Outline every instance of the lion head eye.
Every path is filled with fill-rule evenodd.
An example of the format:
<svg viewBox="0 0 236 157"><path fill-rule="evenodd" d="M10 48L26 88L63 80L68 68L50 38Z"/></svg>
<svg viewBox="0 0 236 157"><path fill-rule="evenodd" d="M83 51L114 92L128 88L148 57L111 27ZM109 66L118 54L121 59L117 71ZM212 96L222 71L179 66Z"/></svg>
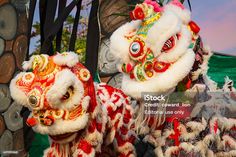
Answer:
<svg viewBox="0 0 236 157"><path fill-rule="evenodd" d="M141 54L143 50L143 47L141 43L136 41L132 43L131 42L130 49L130 55L133 57L139 57Z"/></svg>
<svg viewBox="0 0 236 157"><path fill-rule="evenodd" d="M28 99L28 101L31 107L33 108L37 107L38 101L37 97L33 95L30 95Z"/></svg>

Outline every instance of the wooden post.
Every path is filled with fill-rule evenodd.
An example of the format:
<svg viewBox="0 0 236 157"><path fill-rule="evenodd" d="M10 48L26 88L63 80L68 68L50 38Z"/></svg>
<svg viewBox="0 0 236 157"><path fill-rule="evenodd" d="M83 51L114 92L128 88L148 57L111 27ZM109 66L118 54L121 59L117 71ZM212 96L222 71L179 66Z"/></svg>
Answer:
<svg viewBox="0 0 236 157"><path fill-rule="evenodd" d="M12 101L10 95L9 88L9 84L14 74L22 69L21 65L25 58L28 49L27 26L28 25L26 13L26 4L30 0L0 0L0 151L14 150L18 151L24 149L24 143L22 127L23 127L23 121L20 115L21 105L14 105L14 103L11 104Z"/></svg>

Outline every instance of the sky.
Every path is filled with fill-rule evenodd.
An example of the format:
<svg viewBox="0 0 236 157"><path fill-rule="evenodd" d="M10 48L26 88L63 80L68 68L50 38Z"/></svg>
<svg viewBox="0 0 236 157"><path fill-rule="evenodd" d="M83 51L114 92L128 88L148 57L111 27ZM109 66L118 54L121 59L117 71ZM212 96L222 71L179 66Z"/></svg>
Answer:
<svg viewBox="0 0 236 157"><path fill-rule="evenodd" d="M201 28L200 35L201 35L204 42L211 47L212 50L218 52L227 54L234 55L236 56L236 0L189 0L191 1L192 9L192 20L196 22ZM34 44L36 39L33 39L32 43L30 46L30 51L32 51L34 47L33 43ZM36 9L35 17L35 21L39 20L38 19L38 12ZM184 5L188 6L186 1Z"/></svg>
<svg viewBox="0 0 236 157"><path fill-rule="evenodd" d="M201 28L200 34L205 42L206 43L210 46L212 50L222 53L230 54L232 55L236 55L236 0L191 0L192 10L192 18Z"/></svg>

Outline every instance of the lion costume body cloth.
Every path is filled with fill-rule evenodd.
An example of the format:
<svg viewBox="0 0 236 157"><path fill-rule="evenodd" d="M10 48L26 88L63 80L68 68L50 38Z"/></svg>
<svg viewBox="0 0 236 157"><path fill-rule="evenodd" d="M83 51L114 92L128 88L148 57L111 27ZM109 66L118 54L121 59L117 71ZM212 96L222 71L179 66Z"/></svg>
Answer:
<svg viewBox="0 0 236 157"><path fill-rule="evenodd" d="M101 152L101 147L114 143L114 148L117 152L117 156L124 157L130 157L135 155L133 144L135 137L133 130L134 126L132 118L133 110L130 104L129 98L121 91L105 84L94 84L91 76L89 72L83 65L78 62L78 56L74 53L64 53L53 56L41 55L36 55L31 57L30 61L24 62L23 68L29 72L20 72L11 82L10 88L13 99L18 103L27 107L32 111L26 123L35 131L42 134L49 134L51 145L44 153L44 157L93 157Z"/></svg>

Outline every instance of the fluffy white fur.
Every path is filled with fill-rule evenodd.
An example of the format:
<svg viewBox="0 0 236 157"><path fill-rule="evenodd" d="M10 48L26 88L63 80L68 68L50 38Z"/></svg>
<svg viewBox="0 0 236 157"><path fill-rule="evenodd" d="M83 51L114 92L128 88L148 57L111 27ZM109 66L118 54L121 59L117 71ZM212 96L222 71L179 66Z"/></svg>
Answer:
<svg viewBox="0 0 236 157"><path fill-rule="evenodd" d="M193 130L201 131L205 129L207 125L207 123L205 119L205 118L202 117L202 122L200 123L201 122L196 122L192 121L187 123L186 126L192 129Z"/></svg>
<svg viewBox="0 0 236 157"><path fill-rule="evenodd" d="M179 124L181 125L177 128L180 130L181 134L180 139L183 139L184 141L193 140L200 132L201 131L196 131L188 132L186 128L183 124Z"/></svg>
<svg viewBox="0 0 236 157"><path fill-rule="evenodd" d="M171 11L165 11L159 20L155 22L155 23L149 30L147 34L147 38L146 40L147 42L147 46L150 47L153 52L155 56L158 56L161 52L163 46L166 41L172 36L176 34L181 31L181 24L182 24L179 18Z"/></svg>
<svg viewBox="0 0 236 157"><path fill-rule="evenodd" d="M193 149L194 151L194 146L190 143L188 143L184 142L180 144L179 147L183 149L188 153L190 153Z"/></svg>
<svg viewBox="0 0 236 157"><path fill-rule="evenodd" d="M173 154L174 154L179 151L179 147L177 146L171 146L170 148L169 146L165 152L165 157L171 157L172 155Z"/></svg>
<svg viewBox="0 0 236 157"><path fill-rule="evenodd" d="M236 155L236 150L232 150L228 152L222 152L216 153L216 155L214 156L219 157L235 157Z"/></svg>
<svg viewBox="0 0 236 157"><path fill-rule="evenodd" d="M129 49L130 43L124 36L136 29L140 26L141 22L140 20L135 20L137 21L132 21L128 23L125 24L115 31L112 35L110 39L111 43L110 44L110 53L118 59L119 59L123 60L121 61L127 63L130 61L129 56Z"/></svg>
<svg viewBox="0 0 236 157"><path fill-rule="evenodd" d="M236 119L228 118L230 119L223 117L218 117L217 123L218 121L218 127L222 130L229 130L234 127L236 127Z"/></svg>
<svg viewBox="0 0 236 157"><path fill-rule="evenodd" d="M78 55L73 52L65 52L61 54L59 53L53 57L53 60L57 65L64 66L72 67L76 65L79 61Z"/></svg>
<svg viewBox="0 0 236 157"><path fill-rule="evenodd" d="M236 142L233 138L228 135L224 135L222 138L225 145L228 143L231 149L232 149L236 150Z"/></svg>
<svg viewBox="0 0 236 157"><path fill-rule="evenodd" d="M173 62L177 61L180 57L186 53L186 51L188 48L191 42L191 34L187 27L183 25L181 31L181 36L179 40L178 40L176 44L178 44L172 49L174 50L171 50L167 53L161 53L159 57L158 56L159 61L168 62Z"/></svg>
<svg viewBox="0 0 236 157"><path fill-rule="evenodd" d="M141 92L155 92L160 93L165 92L173 88L189 73L192 68L194 62L195 56L194 52L190 49L188 49L187 53L183 56L169 68L166 72L158 74L151 79L143 82L138 82L129 78L129 76L125 75L123 76L122 85L123 92L135 98L141 98Z"/></svg>
<svg viewBox="0 0 236 157"><path fill-rule="evenodd" d="M179 7L176 6L172 4L168 4L170 5L167 5L163 8L167 11L172 11L179 16L184 23L184 24L188 24L189 21L190 23L191 17L191 12L189 10L185 9L184 10Z"/></svg>
<svg viewBox="0 0 236 157"><path fill-rule="evenodd" d="M117 151L121 153L123 153L127 152L127 153L133 150L134 150L134 148L133 144L127 142L122 146L118 146L117 142L118 141L114 140L114 145L116 149L117 147Z"/></svg>
<svg viewBox="0 0 236 157"><path fill-rule="evenodd" d="M212 55L210 48L207 46L205 46L203 50L206 52L208 52L208 55L204 55L203 58L203 62L200 66L200 68L192 73L192 80L194 81L198 79L200 74L205 75L206 75L208 68L208 62L210 58Z"/></svg>
<svg viewBox="0 0 236 157"><path fill-rule="evenodd" d="M74 120L64 120L66 121L59 119L61 120L56 120L54 124L50 126L46 126L39 123L35 126L33 128L34 131L43 134L48 134L53 136L58 135L59 135L67 133L76 132L80 130L85 128L87 126L89 115L86 113L82 115L81 116Z"/></svg>
<svg viewBox="0 0 236 157"><path fill-rule="evenodd" d="M92 133L88 133L86 137L85 136L85 140L89 141L92 146L96 146L102 144L103 140L103 133L101 133L96 130L97 131L95 131Z"/></svg>
<svg viewBox="0 0 236 157"><path fill-rule="evenodd" d="M70 110L71 109L75 106L79 104L83 96L84 92L84 88L82 82L77 78L75 74L73 74L70 70L66 69L59 72L56 75L56 76L54 85L50 88L46 95L46 97L51 107L61 109L66 109ZM60 100L67 91L70 86L73 86L74 88L74 93L72 97L65 101L62 101Z"/></svg>
<svg viewBox="0 0 236 157"><path fill-rule="evenodd" d="M164 157L164 155L161 147L156 147L158 148L155 148L154 152L156 155L156 156L160 157Z"/></svg>
<svg viewBox="0 0 236 157"><path fill-rule="evenodd" d="M210 77L206 75L203 75L204 82L209 89L209 91L211 91L216 92L218 89L217 83L210 79Z"/></svg>
<svg viewBox="0 0 236 157"><path fill-rule="evenodd" d="M87 111L91 97L90 99L90 96L87 96L83 98L81 103L82 107L85 111Z"/></svg>
<svg viewBox="0 0 236 157"><path fill-rule="evenodd" d="M116 131L113 127L111 130L107 135L105 140L105 144L108 145L112 143L114 139Z"/></svg>
<svg viewBox="0 0 236 157"><path fill-rule="evenodd" d="M17 87L16 83L18 79L22 77L25 73L26 72L22 72L18 74L15 78L11 80L10 86L10 90L11 96L17 103L22 105L26 107L30 107L28 105L28 98L24 92L20 89Z"/></svg>

